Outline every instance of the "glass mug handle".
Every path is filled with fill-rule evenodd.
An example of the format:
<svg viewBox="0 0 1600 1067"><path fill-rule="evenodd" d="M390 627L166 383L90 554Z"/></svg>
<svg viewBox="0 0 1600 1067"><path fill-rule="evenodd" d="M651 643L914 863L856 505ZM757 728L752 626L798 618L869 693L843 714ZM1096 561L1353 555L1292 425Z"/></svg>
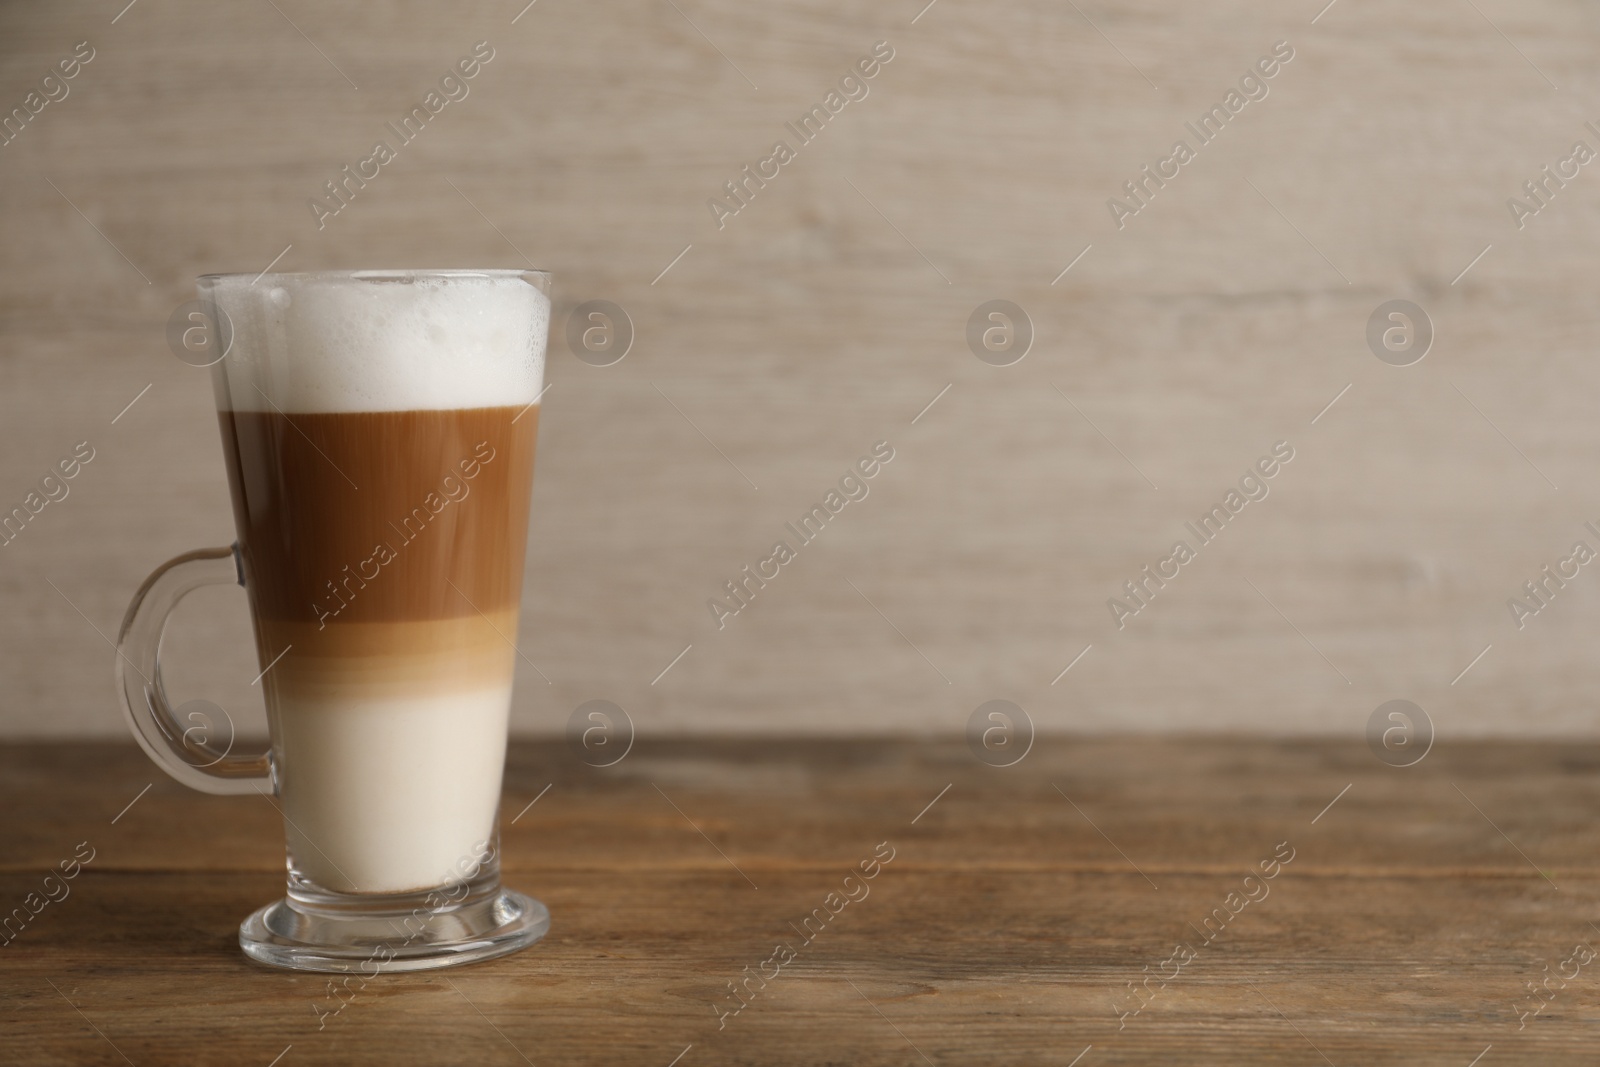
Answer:
<svg viewBox="0 0 1600 1067"><path fill-rule="evenodd" d="M228 749L219 751L207 740L196 742L178 721L166 694L161 671L161 645L170 613L185 595L204 585L245 584L237 542L233 546L192 551L166 562L149 576L131 602L118 636L116 672L132 734L149 757L174 779L196 790L217 795L276 791L269 753L247 756L231 754L232 732L230 728Z"/></svg>

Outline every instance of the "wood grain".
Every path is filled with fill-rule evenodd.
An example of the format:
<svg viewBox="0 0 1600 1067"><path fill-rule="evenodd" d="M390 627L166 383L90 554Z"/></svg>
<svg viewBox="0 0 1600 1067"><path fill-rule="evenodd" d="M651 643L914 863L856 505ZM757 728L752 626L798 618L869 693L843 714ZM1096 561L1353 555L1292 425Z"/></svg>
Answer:
<svg viewBox="0 0 1600 1067"><path fill-rule="evenodd" d="M1391 769L1351 744L1233 738L1043 740L1014 768L980 766L961 742L838 740L643 742L615 768L592 770L561 745L514 745L502 814L506 881L546 901L553 932L528 953L433 975L381 975L318 1031L326 980L251 965L234 943L239 919L282 889L282 826L263 800L197 796L159 776L130 745L25 745L0 753L0 808L9 814L0 867L0 903L11 908L84 839L97 851L64 900L49 905L0 954L0 1048L17 1063L267 1063L292 1045L280 1064L648 1063L715 1064L1075 1063L1096 1064L1323 1063L1463 1065L1492 1045L1481 1064L1590 1062L1600 993L1585 970L1521 1030L1516 1005L1580 943L1594 945L1599 748L1500 742L1439 745L1414 768ZM848 906L808 945L792 929L884 841L895 851L862 900ZM1192 929L1285 841L1294 857L1209 945ZM779 941L797 946L797 959L719 1031L728 983L768 958ZM1177 941L1198 945L1195 959L1120 1029L1116 1006L1136 1004L1127 986L1170 956Z"/></svg>

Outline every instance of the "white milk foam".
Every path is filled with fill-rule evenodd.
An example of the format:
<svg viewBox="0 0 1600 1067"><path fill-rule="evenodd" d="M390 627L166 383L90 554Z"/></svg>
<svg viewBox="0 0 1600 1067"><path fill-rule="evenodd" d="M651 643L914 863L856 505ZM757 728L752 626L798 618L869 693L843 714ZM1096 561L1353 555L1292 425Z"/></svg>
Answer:
<svg viewBox="0 0 1600 1067"><path fill-rule="evenodd" d="M272 722L289 847L297 870L325 888L344 892L383 893L419 890L439 886L459 877L460 863L483 856L483 843L493 837L507 741L510 686L407 699L306 701L280 698Z"/></svg>
<svg viewBox="0 0 1600 1067"><path fill-rule="evenodd" d="M265 275L253 284L249 276L225 275L201 279L200 290L231 322L234 337L229 352L214 369L219 409L297 413L393 411L525 405L533 401L541 389L551 306L548 297L515 273L392 272Z"/></svg>

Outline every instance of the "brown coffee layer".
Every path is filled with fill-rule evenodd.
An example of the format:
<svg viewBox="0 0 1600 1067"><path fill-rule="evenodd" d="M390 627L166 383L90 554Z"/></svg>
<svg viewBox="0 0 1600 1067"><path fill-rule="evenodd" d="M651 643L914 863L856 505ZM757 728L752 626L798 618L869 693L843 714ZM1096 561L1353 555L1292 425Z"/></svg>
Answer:
<svg viewBox="0 0 1600 1067"><path fill-rule="evenodd" d="M259 632L268 661L283 653L264 678L272 697L311 702L379 700L434 696L444 693L510 687L514 676L518 617L515 609L482 615L476 613L445 619L394 622L332 623L320 628L317 623L262 620Z"/></svg>
<svg viewBox="0 0 1600 1067"><path fill-rule="evenodd" d="M269 622L309 624L320 645L346 640L359 644L369 637L328 638L328 632L353 625L461 619L470 632L486 614L515 613L520 596L538 416L538 406L388 412L302 413L223 411L219 415L245 569L266 659L290 641L268 641ZM488 642L504 650L504 642L485 630Z"/></svg>

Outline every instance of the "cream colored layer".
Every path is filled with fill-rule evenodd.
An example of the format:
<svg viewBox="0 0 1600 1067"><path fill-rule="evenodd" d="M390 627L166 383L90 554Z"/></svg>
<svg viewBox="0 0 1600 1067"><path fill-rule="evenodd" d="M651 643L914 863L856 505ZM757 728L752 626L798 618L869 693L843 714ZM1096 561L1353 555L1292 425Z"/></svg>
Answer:
<svg viewBox="0 0 1600 1067"><path fill-rule="evenodd" d="M343 892L384 893L420 890L443 885L455 878L460 860L481 855L483 844L492 836L501 789L511 690L509 680L502 686L379 700L354 698L308 699L280 696L268 706L290 855L297 869L323 887Z"/></svg>
<svg viewBox="0 0 1600 1067"><path fill-rule="evenodd" d="M265 663L289 649L267 674L269 698L337 704L344 697L366 700L448 695L463 689L509 688L514 674L517 612L508 610L437 620L375 623L340 623L335 619L322 628L315 623L262 622Z"/></svg>

